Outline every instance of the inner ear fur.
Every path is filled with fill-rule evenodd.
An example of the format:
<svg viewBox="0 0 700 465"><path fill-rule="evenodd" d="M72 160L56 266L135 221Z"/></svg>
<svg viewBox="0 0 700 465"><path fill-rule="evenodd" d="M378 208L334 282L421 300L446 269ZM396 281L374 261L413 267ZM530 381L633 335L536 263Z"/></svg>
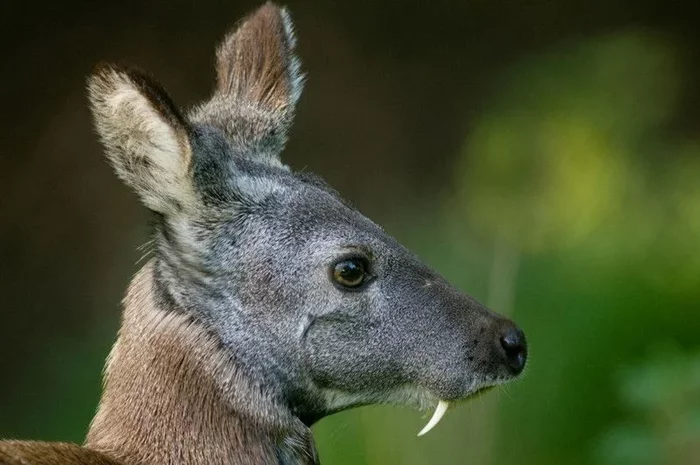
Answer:
<svg viewBox="0 0 700 465"><path fill-rule="evenodd" d="M236 30L228 34L217 49L217 65L218 93L239 101L255 104L273 111L283 111L294 105L300 96L303 77L299 70L299 60L294 54L296 41L291 20L287 11L268 2L246 19L242 23Z"/></svg>
<svg viewBox="0 0 700 465"><path fill-rule="evenodd" d="M105 147L106 155L119 177L134 189L148 208L161 213L175 213L193 200L190 176L192 153L189 136L189 125L163 88L146 74L138 70L105 64L100 65L88 81L88 94L97 131Z"/></svg>

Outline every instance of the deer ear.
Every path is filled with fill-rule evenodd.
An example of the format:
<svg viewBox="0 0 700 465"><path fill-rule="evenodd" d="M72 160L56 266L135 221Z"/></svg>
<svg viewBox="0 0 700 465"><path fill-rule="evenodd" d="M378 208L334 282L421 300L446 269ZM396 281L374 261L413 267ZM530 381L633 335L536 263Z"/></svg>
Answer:
<svg viewBox="0 0 700 465"><path fill-rule="evenodd" d="M196 111L192 118L218 126L232 143L249 156L260 158L270 154L274 159L286 143L286 133L293 117L295 105L301 94L303 83L299 60L294 54L295 40L292 23L287 11L268 2L243 21L237 29L227 35L217 50L217 89L211 100Z"/></svg>
<svg viewBox="0 0 700 465"><path fill-rule="evenodd" d="M146 206L154 211L166 214L177 212L192 200L189 176L191 160L191 148L188 133L188 125L164 90L146 75L138 71L122 69L112 65L103 65L88 79L88 94L97 131L105 147L107 156L120 178L137 192Z"/></svg>
<svg viewBox="0 0 700 465"><path fill-rule="evenodd" d="M273 111L283 111L289 109L295 105L301 93L303 80L299 70L299 62L294 53L296 41L291 20L287 11L267 2L241 24L236 31L228 34L217 50L217 68L218 92L236 100L248 102Z"/></svg>

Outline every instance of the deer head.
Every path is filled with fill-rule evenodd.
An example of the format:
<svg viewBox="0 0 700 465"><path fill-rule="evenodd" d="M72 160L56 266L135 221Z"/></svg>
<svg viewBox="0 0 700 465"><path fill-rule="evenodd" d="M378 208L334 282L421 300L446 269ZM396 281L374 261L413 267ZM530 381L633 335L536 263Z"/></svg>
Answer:
<svg viewBox="0 0 700 465"><path fill-rule="evenodd" d="M101 67L89 80L89 95L97 129L116 172L154 214L156 239L152 273L160 302L167 302L168 311L184 315L213 337L238 374L251 381L278 410L308 425L329 414L361 404L388 403L438 409L428 427L434 426L450 402L464 399L486 388L512 379L522 372L526 359L525 336L514 324L458 290L351 205L317 176L292 171L280 158L304 80L294 53L295 37L287 11L267 3L224 39L217 52L217 87L211 99L188 113L182 113L158 84L141 72L109 65ZM244 409L252 416L263 407L250 400L240 401L234 410ZM224 370L211 376L227 376Z"/></svg>

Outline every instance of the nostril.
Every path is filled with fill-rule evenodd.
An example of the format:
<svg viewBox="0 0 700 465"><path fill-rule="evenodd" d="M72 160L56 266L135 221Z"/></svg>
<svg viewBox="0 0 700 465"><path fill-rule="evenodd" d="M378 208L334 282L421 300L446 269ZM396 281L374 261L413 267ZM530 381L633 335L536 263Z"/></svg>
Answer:
<svg viewBox="0 0 700 465"><path fill-rule="evenodd" d="M527 345L524 333L520 329L510 326L502 335L500 339L501 348L503 348L505 357L509 367L514 374L519 374L523 369L525 365L527 357Z"/></svg>

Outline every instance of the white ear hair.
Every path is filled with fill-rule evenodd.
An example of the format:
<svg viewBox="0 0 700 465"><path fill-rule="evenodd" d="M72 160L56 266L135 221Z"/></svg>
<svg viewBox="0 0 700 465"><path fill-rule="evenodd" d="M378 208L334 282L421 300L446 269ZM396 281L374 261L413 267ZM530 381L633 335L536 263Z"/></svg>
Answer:
<svg viewBox="0 0 700 465"><path fill-rule="evenodd" d="M165 92L145 75L135 71L127 71L111 66L104 66L89 79L88 93L97 130L105 147L107 156L120 178L135 190L148 208L161 213L176 213L194 200L189 174L191 159L191 148L188 136L187 124Z"/></svg>

